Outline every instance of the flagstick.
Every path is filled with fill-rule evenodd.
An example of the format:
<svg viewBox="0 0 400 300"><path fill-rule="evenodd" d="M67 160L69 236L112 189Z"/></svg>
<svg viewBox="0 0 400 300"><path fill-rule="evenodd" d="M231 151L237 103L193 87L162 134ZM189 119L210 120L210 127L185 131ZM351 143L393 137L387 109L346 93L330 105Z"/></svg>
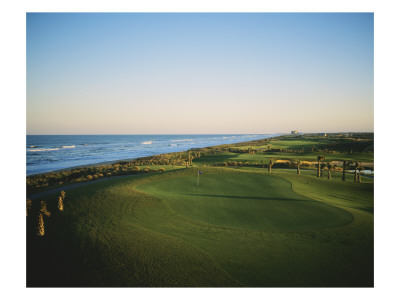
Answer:
<svg viewBox="0 0 400 300"><path fill-rule="evenodd" d="M197 186L199 185L199 175L200 175L198 171L198 173Z"/></svg>

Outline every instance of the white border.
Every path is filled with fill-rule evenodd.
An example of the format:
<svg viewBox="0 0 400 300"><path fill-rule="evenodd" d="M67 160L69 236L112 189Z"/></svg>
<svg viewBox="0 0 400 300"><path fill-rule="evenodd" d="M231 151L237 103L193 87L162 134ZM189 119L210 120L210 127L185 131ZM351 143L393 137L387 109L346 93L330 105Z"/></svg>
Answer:
<svg viewBox="0 0 400 300"><path fill-rule="evenodd" d="M0 26L2 43L1 50L1 109L0 113L2 140L1 199L4 203L1 221L2 234L1 267L1 295L10 298L25 297L31 299L68 299L72 296L85 297L106 297L127 296L153 298L181 298L202 299L206 297L225 298L247 298L257 296L269 296L276 299L287 298L308 299L369 298L399 297L398 285L399 255L398 219L399 209L398 191L395 190L397 179L389 160L398 159L394 154L398 148L398 106L395 102L400 99L398 90L399 50L398 30L399 26L398 10L393 5L394 1L294 1L215 1L146 1L138 2L114 0L110 1L15 1L1 4ZM55 11L72 12L316 12L375 12L375 18L375 158L376 171L375 224L376 279L374 289L197 289L64 289L25 289L25 217L24 213L25 181L25 98L25 12L53 12Z"/></svg>

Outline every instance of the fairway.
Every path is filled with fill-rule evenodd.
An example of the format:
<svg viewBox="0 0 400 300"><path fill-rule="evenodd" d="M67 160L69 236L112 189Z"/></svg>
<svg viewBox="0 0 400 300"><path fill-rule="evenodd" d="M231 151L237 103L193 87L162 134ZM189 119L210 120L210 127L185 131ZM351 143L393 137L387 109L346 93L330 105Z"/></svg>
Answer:
<svg viewBox="0 0 400 300"><path fill-rule="evenodd" d="M290 182L273 176L250 174L228 174L205 174L199 176L199 185L197 185L197 175L180 177L138 185L137 189L155 196L167 202L174 211L187 218L223 227L234 228L279 231L297 231L318 229L341 226L350 223L353 219L352 214L339 208L310 199L293 192Z"/></svg>

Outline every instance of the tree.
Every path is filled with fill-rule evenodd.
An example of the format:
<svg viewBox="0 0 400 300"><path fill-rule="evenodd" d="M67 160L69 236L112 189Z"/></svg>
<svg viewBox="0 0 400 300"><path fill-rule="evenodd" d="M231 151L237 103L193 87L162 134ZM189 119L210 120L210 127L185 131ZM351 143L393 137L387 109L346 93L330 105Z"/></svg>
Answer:
<svg viewBox="0 0 400 300"><path fill-rule="evenodd" d="M188 164L191 165L192 163L192 159L190 151L188 149Z"/></svg>
<svg viewBox="0 0 400 300"><path fill-rule="evenodd" d="M343 168L342 181L345 181L345 175L346 167L353 163L352 161L344 160L343 163Z"/></svg>
<svg viewBox="0 0 400 300"><path fill-rule="evenodd" d="M317 162L318 160L317 169L317 177L321 177L321 160L322 162L325 158L326 157L322 155L318 155L320 156L317 156Z"/></svg>
<svg viewBox="0 0 400 300"><path fill-rule="evenodd" d="M297 174L300 175L300 168L301 162L299 159L297 162Z"/></svg>
<svg viewBox="0 0 400 300"><path fill-rule="evenodd" d="M354 173L354 181L357 182L358 180L358 176L357 171L359 167L359 162L355 162Z"/></svg>
<svg viewBox="0 0 400 300"><path fill-rule="evenodd" d="M359 182L363 181L361 179L361 170L362 172L365 168L361 166L361 163L359 163L359 169L358 178L358 182Z"/></svg>
<svg viewBox="0 0 400 300"><path fill-rule="evenodd" d="M328 173L328 179L331 179L331 172L335 167L336 166L329 162L327 163Z"/></svg>
<svg viewBox="0 0 400 300"><path fill-rule="evenodd" d="M41 203L40 214L42 214L48 217L49 217L51 213L48 211L47 210L46 202L42 200Z"/></svg>
<svg viewBox="0 0 400 300"><path fill-rule="evenodd" d="M37 234L40 236L44 236L45 232L43 217L42 213L39 213L38 221Z"/></svg>
<svg viewBox="0 0 400 300"><path fill-rule="evenodd" d="M272 166L273 164L272 159L270 159L269 164L269 173L271 173Z"/></svg>
<svg viewBox="0 0 400 300"><path fill-rule="evenodd" d="M63 191L61 191L58 201L58 208L60 211L64 211L64 206L63 201L65 197L66 193Z"/></svg>
<svg viewBox="0 0 400 300"><path fill-rule="evenodd" d="M323 177L323 171L326 167L327 165L324 163L321 164L320 177Z"/></svg>

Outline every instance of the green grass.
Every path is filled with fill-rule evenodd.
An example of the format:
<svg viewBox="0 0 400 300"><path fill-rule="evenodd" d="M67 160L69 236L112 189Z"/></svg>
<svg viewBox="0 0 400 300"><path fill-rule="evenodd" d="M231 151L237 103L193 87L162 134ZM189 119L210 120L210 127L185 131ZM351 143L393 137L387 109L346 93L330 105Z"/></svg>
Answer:
<svg viewBox="0 0 400 300"><path fill-rule="evenodd" d="M250 154L248 153L239 153L225 152L193 159L193 163L196 165L201 166L204 164L213 164L218 162L231 161L242 162L257 163L261 164L261 160L266 165L270 159L277 160L290 160L295 161L299 160L306 161L317 161L317 155L324 155L326 161L347 160L356 160L362 162L373 162L373 153L361 153L357 154L341 153L335 154L319 152L299 154L297 153L290 153L278 152Z"/></svg>
<svg viewBox="0 0 400 300"><path fill-rule="evenodd" d="M243 229L274 230L304 230L340 226L351 222L353 218L351 214L341 209L312 200L293 192L290 182L271 176L266 176L251 174L226 174L199 175L199 185L197 185L197 175L175 178L137 186L139 190L156 196L163 199L176 213L191 219L225 227Z"/></svg>
<svg viewBox="0 0 400 300"><path fill-rule="evenodd" d="M297 176L294 170L273 170L273 176L266 176L259 169L201 168L191 168L103 181L67 191L64 213L56 213L57 195L50 195L34 201L34 213L38 208L38 200L47 200L51 216L45 219L46 235L40 238L34 234L36 215L32 213L27 220L27 286L373 286L373 183L369 178L360 183L353 182L351 176L343 183L337 175L331 180L315 177L314 171ZM199 188L196 183L198 170L202 171Z"/></svg>

